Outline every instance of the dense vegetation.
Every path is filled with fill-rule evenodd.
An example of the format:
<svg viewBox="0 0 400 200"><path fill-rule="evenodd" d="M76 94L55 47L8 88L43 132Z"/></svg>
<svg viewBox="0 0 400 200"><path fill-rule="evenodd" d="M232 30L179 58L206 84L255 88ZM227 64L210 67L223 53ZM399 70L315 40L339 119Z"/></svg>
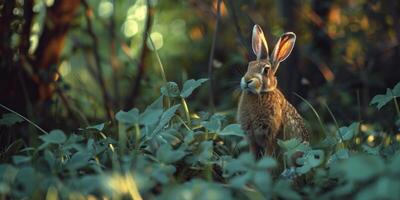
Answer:
<svg viewBox="0 0 400 200"><path fill-rule="evenodd" d="M247 1L220 0L206 1L154 1L150 0L124 1L102 0L8 1L0 0L0 56L0 199L252 199L400 199L400 110L398 100L400 96L400 26L398 12L400 5L397 1L323 1ZM282 64L278 77L279 86L303 116L312 135L311 143L302 143L296 139L277 141L287 159L298 150L305 153L296 161L298 167L290 167L286 162L267 157L257 160L249 152L245 134L235 120L237 100L239 92L236 88L248 61L253 59L250 50L250 31L255 22L262 25L271 44L284 30L297 32L298 40L292 56ZM277 175L271 171L283 164L284 170ZM303 178L303 183L295 182L297 176Z"/></svg>

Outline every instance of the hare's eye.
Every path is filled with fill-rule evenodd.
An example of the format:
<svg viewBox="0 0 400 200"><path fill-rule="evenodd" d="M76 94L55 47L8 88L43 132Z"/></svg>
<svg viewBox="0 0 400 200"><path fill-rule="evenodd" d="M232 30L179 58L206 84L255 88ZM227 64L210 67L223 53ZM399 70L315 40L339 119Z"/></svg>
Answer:
<svg viewBox="0 0 400 200"><path fill-rule="evenodd" d="M263 74L263 75L267 74L268 69L266 68L268 67L263 67L261 70L261 74Z"/></svg>

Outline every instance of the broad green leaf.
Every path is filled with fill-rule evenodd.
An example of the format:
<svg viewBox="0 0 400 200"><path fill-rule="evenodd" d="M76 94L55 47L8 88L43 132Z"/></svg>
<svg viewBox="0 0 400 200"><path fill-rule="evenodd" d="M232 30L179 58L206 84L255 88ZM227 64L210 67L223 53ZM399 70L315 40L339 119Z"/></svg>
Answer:
<svg viewBox="0 0 400 200"><path fill-rule="evenodd" d="M254 183L260 191L262 191L263 194L269 196L271 195L271 186L272 180L270 175L265 169L264 171L260 171L256 172L253 178L253 181Z"/></svg>
<svg viewBox="0 0 400 200"><path fill-rule="evenodd" d="M121 110L116 114L116 118L118 122L126 124L135 124L139 122L139 110L136 108L134 108L126 112Z"/></svg>
<svg viewBox="0 0 400 200"><path fill-rule="evenodd" d="M103 123L99 123L101 124L98 124L87 127L87 129L95 129L99 131L102 131L104 128L105 124Z"/></svg>
<svg viewBox="0 0 400 200"><path fill-rule="evenodd" d="M241 129L240 124L231 124L227 126L221 131L216 133L219 135L222 136L234 136L245 137L244 131Z"/></svg>
<svg viewBox="0 0 400 200"><path fill-rule="evenodd" d="M175 114L175 113L180 106L180 104L176 104L178 105L175 105L170 108L163 113L159 122L157 126L154 130L152 134L152 136L153 136L159 132L160 130L164 128L172 118Z"/></svg>
<svg viewBox="0 0 400 200"><path fill-rule="evenodd" d="M163 189L161 194L154 199L158 200L231 200L232 196L230 190L220 184L213 182L208 182L198 179L192 179L192 180L185 182L181 184L170 184Z"/></svg>
<svg viewBox="0 0 400 200"><path fill-rule="evenodd" d="M359 122L355 122L353 123L347 127L343 127L339 128L339 129L336 133L336 135L337 139L341 140L342 139L345 141L347 141L351 139L358 134L359 130L360 123Z"/></svg>
<svg viewBox="0 0 400 200"><path fill-rule="evenodd" d="M224 118L221 115L215 114L209 119L211 120L202 122L202 124L208 131L213 132L215 133L220 131L222 124L221 120Z"/></svg>
<svg viewBox="0 0 400 200"><path fill-rule="evenodd" d="M241 189L251 180L253 176L253 172L249 171L248 171L243 174L244 175L239 175L232 178L229 183L230 183L231 186L236 188Z"/></svg>
<svg viewBox="0 0 400 200"><path fill-rule="evenodd" d="M179 149L175 150L168 144L163 144L162 147L161 145L157 151L156 156L159 161L166 164L170 164L182 159L186 154L184 151Z"/></svg>
<svg viewBox="0 0 400 200"><path fill-rule="evenodd" d="M14 156L12 156L13 163L17 165L21 164L22 163L30 162L31 161L31 157L30 156L26 156L16 155Z"/></svg>
<svg viewBox="0 0 400 200"><path fill-rule="evenodd" d="M300 195L295 191L292 188L290 182L289 182L286 180L278 179L280 180L276 181L273 187L273 192L274 196L277 196L282 198L283 199L298 200L302 199Z"/></svg>
<svg viewBox="0 0 400 200"><path fill-rule="evenodd" d="M335 153L332 155L330 157L327 162L327 165L330 165L334 163L339 160L349 159L347 158L349 158L349 154L348 149L344 148L345 149L340 149Z"/></svg>
<svg viewBox="0 0 400 200"><path fill-rule="evenodd" d="M358 200L367 200L386 199L390 199L397 200L400 195L400 190L397 188L400 188L400 181L393 179L389 177L381 176L377 181L373 182L365 187L362 187L360 192L359 192L355 195L355 199Z"/></svg>
<svg viewBox="0 0 400 200"><path fill-rule="evenodd" d="M147 126L156 124L159 120L163 112L163 97L161 96L149 106L145 109L145 110L140 116L140 124L142 124Z"/></svg>
<svg viewBox="0 0 400 200"><path fill-rule="evenodd" d="M296 170L297 173L304 174L311 170L313 168L318 166L323 162L324 158L324 152L321 150L312 150L305 152L305 154L300 158L298 158L296 162L301 165L301 167L297 167Z"/></svg>
<svg viewBox="0 0 400 200"><path fill-rule="evenodd" d="M18 192L21 194L22 193L27 196L32 194L33 191L38 187L38 183L41 183L39 182L44 180L43 179L41 180L37 179L39 178L37 173L33 167L29 166L25 167L20 168L16 176L15 180L13 184L19 185L20 189L22 189Z"/></svg>
<svg viewBox="0 0 400 200"><path fill-rule="evenodd" d="M400 97L400 82L398 82L394 87L392 90L393 95L397 97Z"/></svg>
<svg viewBox="0 0 400 200"><path fill-rule="evenodd" d="M1 119L0 120L0 125L5 125L5 126L9 127L17 123L23 122L24 120L17 115L13 113L6 113L4 114L3 114Z"/></svg>
<svg viewBox="0 0 400 200"><path fill-rule="evenodd" d="M389 165L388 166L389 170L397 174L398 175L400 175L400 152L398 152L398 153L394 155Z"/></svg>
<svg viewBox="0 0 400 200"><path fill-rule="evenodd" d="M54 169L56 161L56 159L54 155L51 151L47 150L45 150L44 153L44 158L47 162L50 168L50 169Z"/></svg>
<svg viewBox="0 0 400 200"><path fill-rule="evenodd" d="M288 151L288 150L296 148L299 144L300 146L301 140L297 138L293 138L285 141L283 140L278 140L278 144L284 151Z"/></svg>
<svg viewBox="0 0 400 200"><path fill-rule="evenodd" d="M363 151L369 154L373 155L378 156L380 151L383 148L381 147L383 146L379 145L375 147L371 147L365 144L363 144L362 147Z"/></svg>
<svg viewBox="0 0 400 200"><path fill-rule="evenodd" d="M52 144L60 144L65 142L67 138L64 133L64 132L58 129L54 130L53 130L48 134L39 136L40 139L47 143Z"/></svg>
<svg viewBox="0 0 400 200"><path fill-rule="evenodd" d="M373 177L374 176L381 173L385 168L385 166L383 160L379 157L375 156L363 155L358 155L354 156L349 158L350 159L345 160L337 165L338 169L343 172L345 174L344 178L351 181L363 181Z"/></svg>
<svg viewBox="0 0 400 200"><path fill-rule="evenodd" d="M376 105L379 110L394 98L392 91L388 88L387 87L386 94L382 95L378 95L374 96L369 105L378 104Z"/></svg>
<svg viewBox="0 0 400 200"><path fill-rule="evenodd" d="M67 163L66 166L67 169L71 170L75 170L83 167L89 164L89 160L91 157L91 155L87 153L83 152L76 152Z"/></svg>
<svg viewBox="0 0 400 200"><path fill-rule="evenodd" d="M180 95L181 97L186 98L191 95L193 91L203 83L207 81L209 79L201 79L197 80L191 79L189 80L187 80L184 84Z"/></svg>
<svg viewBox="0 0 400 200"><path fill-rule="evenodd" d="M168 183L169 179L169 176L174 175L172 174L176 172L176 170L175 166L171 165L158 165L158 166L152 173L152 177L153 177L158 181L161 183L165 184Z"/></svg>
<svg viewBox="0 0 400 200"><path fill-rule="evenodd" d="M177 83L173 82L168 82L167 84L161 87L161 89L160 89L162 94L168 97L176 97L180 95L179 87L178 87Z"/></svg>
<svg viewBox="0 0 400 200"><path fill-rule="evenodd" d="M256 165L257 165L257 168L265 169L270 168L276 167L277 165L277 164L276 160L270 157L263 157L262 159L258 161Z"/></svg>

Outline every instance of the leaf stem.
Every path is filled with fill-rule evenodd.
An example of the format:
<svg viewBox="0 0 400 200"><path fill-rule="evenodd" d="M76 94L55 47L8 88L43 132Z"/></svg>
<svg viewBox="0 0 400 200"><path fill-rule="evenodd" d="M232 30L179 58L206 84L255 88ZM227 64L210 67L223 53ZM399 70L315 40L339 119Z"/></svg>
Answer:
<svg viewBox="0 0 400 200"><path fill-rule="evenodd" d="M188 106L184 98L182 96L181 98L181 102L183 106L186 118L189 124L191 124L190 114Z"/></svg>
<svg viewBox="0 0 400 200"><path fill-rule="evenodd" d="M13 110L1 104L0 105L1 107L6 110L15 114L23 119L35 127L42 132L46 134L50 134L49 133L33 122L20 114Z"/></svg>
<svg viewBox="0 0 400 200"><path fill-rule="evenodd" d="M323 123L321 118L318 113L315 109L311 104L311 103L299 95L300 94L295 93L294 94L307 104L309 106L316 116L320 126L324 134L326 135L326 132L325 127Z"/></svg>

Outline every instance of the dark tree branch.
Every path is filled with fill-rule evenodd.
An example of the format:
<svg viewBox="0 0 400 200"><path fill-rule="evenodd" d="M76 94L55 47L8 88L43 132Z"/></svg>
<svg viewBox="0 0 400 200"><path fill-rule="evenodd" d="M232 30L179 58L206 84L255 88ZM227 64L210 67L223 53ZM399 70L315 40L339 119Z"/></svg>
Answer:
<svg viewBox="0 0 400 200"><path fill-rule="evenodd" d="M20 50L20 54L24 56L29 57L28 52L30 44L30 41L31 27L34 14L33 11L34 0L27 0L25 1L24 2L24 8L23 6L24 12L24 21L22 29L21 37Z"/></svg>
<svg viewBox="0 0 400 200"><path fill-rule="evenodd" d="M217 14L216 18L215 29L213 35L210 53L208 67L208 73L210 86L209 89L210 96L209 94L209 104L212 110L214 111L215 109L214 99L213 90L214 83L213 82L213 72L212 67L213 69L213 63L214 57L215 47L220 20L221 16L220 9L222 0L218 0L217 5Z"/></svg>
<svg viewBox="0 0 400 200"><path fill-rule="evenodd" d="M113 72L113 83L115 95L115 101L119 108L120 107L121 100L120 102L120 96L118 80L118 75L119 61L117 57L116 46L116 36L117 38L115 31L115 15L116 9L115 11L115 6L113 6L113 10L112 14L110 18L109 28L110 44L110 62ZM113 5L116 5L114 0L112 0Z"/></svg>
<svg viewBox="0 0 400 200"><path fill-rule="evenodd" d="M246 41L242 33L241 28L239 24L239 21L236 12L235 6L233 0L228 0L228 2L230 9L231 12L230 13L231 19L235 27L236 33L241 43L246 49L249 54L251 53L250 43Z"/></svg>
<svg viewBox="0 0 400 200"><path fill-rule="evenodd" d="M145 61L148 51L148 49L146 45L147 38L149 37L149 33L151 28L153 15L154 15L153 11L151 7L150 0L146 0L147 8L147 13L144 30L143 34L142 47L139 59L138 68L137 74L136 75L134 84L130 94L128 96L125 103L125 108L130 108L134 106L135 105L135 101L139 93L140 85L140 83L143 77L143 75L145 71Z"/></svg>
<svg viewBox="0 0 400 200"><path fill-rule="evenodd" d="M114 118L114 114L112 108L112 104L111 99L107 90L101 66L100 55L99 50L98 39L95 33L94 32L91 19L92 11L88 4L85 0L82 0L82 3L85 9L85 17L87 24L87 31L92 40L93 44L93 50L95 65L97 69L97 77L96 77L99 83L102 93L104 107L107 114L108 119L112 120L113 122Z"/></svg>

